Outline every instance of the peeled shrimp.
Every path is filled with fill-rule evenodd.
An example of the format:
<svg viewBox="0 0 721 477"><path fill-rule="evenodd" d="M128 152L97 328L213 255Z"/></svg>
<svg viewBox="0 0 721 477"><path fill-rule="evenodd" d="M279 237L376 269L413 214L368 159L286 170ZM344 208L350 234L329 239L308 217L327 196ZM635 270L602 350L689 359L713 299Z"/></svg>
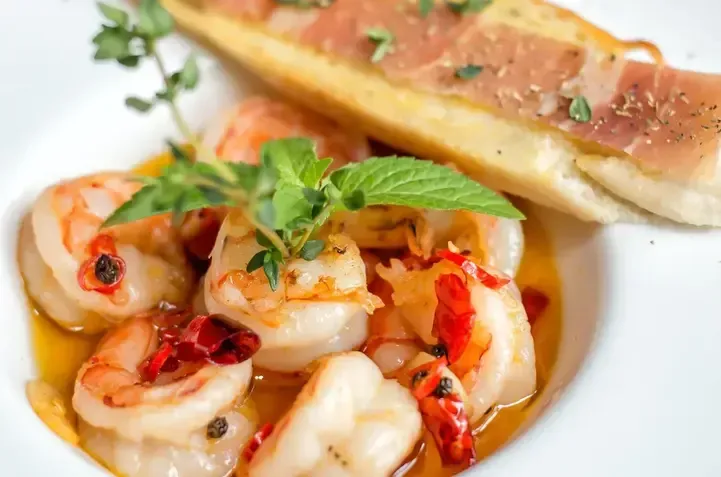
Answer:
<svg viewBox="0 0 721 477"><path fill-rule="evenodd" d="M146 316L127 320L106 335L93 356L81 367L75 385L72 405L81 419L80 437L84 447L104 461L108 466L124 475L148 477L154 476L223 477L231 471L237 462L237 450L254 431L254 423L236 408L247 393L252 373L250 360L226 366L203 364L191 371L170 376L166 384L150 384L143 381L138 370L144 360L154 352L158 344L157 332L152 320ZM218 439L208 434L208 424L219 418L225 420L228 428Z"/></svg>
<svg viewBox="0 0 721 477"><path fill-rule="evenodd" d="M331 233L343 232L352 238L360 248L395 249L404 249L410 244L416 253L429 256L436 247L445 247L448 241L453 241L460 249L469 251L473 256L482 257L484 265L488 265L512 277L516 275L523 252L524 242L522 226L519 221L501 218L465 211L450 211L422 210L405 207L378 206L366 208L358 212L339 212L333 215L327 224L326 230Z"/></svg>
<svg viewBox="0 0 721 477"><path fill-rule="evenodd" d="M300 393L292 407L280 420L271 434L262 444L250 462L249 477L306 476L390 476L411 451L421 436L421 417L415 400L409 391L393 380L384 379L381 373L371 360L361 353L351 352L325 359Z"/></svg>
<svg viewBox="0 0 721 477"><path fill-rule="evenodd" d="M364 264L357 246L344 235L327 236L325 250L313 261L298 259L291 260L282 267L277 291L272 291L262 269L249 273L245 271L249 260L262 249L256 240L255 234L238 212L231 212L221 228L211 260L211 265L205 279L206 305L210 312L222 314L253 329L261 338L264 347L254 356L256 363L278 371L301 370L315 359L329 352L346 351L360 345L367 337L366 318L380 303L367 291Z"/></svg>
<svg viewBox="0 0 721 477"><path fill-rule="evenodd" d="M46 189L35 202L29 223L24 224L19 249L21 270L31 295L50 316L64 326L70 328L82 328L99 317L112 321L118 321L151 308L163 300L177 303L185 300L192 280L192 271L185 258L180 241L173 230L169 215L158 216L101 230L102 223L112 212L130 198L141 186L123 173L99 173L62 182ZM100 282L100 277L113 283Z"/></svg>
<svg viewBox="0 0 721 477"><path fill-rule="evenodd" d="M472 422L480 419L488 409L495 405L512 404L532 394L536 387L535 350L530 326L517 287L512 281L497 289L491 289L471 277L466 277L458 266L444 260L425 270L407 270L399 260L392 259L389 267L379 266L377 272L393 286L393 301L415 333L427 344L437 344L439 339L434 335L434 316L438 303L435 286L436 280L441 274L455 274L467 281L471 306L476 315L468 348L477 350L475 356L477 362L456 365L454 370L463 369L459 376L469 397L470 407L469 416ZM502 276L499 272L487 269L492 273ZM465 355L461 360L467 360L469 355Z"/></svg>
<svg viewBox="0 0 721 477"><path fill-rule="evenodd" d="M370 156L370 149L366 138L361 134L344 128L330 120L298 106L270 98L258 96L247 99L230 111L216 119L207 129L203 141L208 147L214 149L218 157L224 160L254 164L259 163L259 152L263 143L270 140L294 137L307 137L315 141L318 156L322 158L329 157L334 159L331 169L352 162L362 161Z"/></svg>

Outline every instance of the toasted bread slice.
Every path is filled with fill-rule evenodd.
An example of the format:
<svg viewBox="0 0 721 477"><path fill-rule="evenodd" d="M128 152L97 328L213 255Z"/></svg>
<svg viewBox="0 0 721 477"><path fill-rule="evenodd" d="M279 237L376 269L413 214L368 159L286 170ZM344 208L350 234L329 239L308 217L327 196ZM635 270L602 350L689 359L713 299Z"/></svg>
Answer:
<svg viewBox="0 0 721 477"><path fill-rule="evenodd" d="M305 28L325 12L284 12L264 21L235 17L214 8L205 8L179 0L163 1L182 26L206 39L298 101L339 121L358 125L373 137L420 156L443 162L451 161L478 180L490 186L572 214L583 220L607 223L618 221L647 222L650 216L641 207L678 221L704 225L716 225L717 216L676 208L658 207L658 202L639 200L633 180L617 181L588 164L589 141L597 140L596 149L606 153L600 158L623 157L623 152L612 154L615 138L609 140L598 136L599 125L576 123L558 112L569 107L556 90L553 97L557 107L539 121L530 121L521 114L512 114L473 99L473 94L454 84L452 94L440 94L410 77L403 81L389 79L388 69L399 62L387 66L383 75L371 65L360 65L353 52L343 55L341 46L333 55L294 37L286 31L299 26ZM643 178L646 189L664 187L666 182L675 182L681 190L690 184L688 171L696 168L686 160L679 174L659 180L647 174L641 160L638 175ZM602 87L588 93L594 104L609 95ZM581 66L587 78L598 57L595 51L593 62L587 57ZM626 70L611 65L615 80ZM278 9L269 1L265 8ZM658 157L658 151L652 151L651 159ZM347 6L359 0L345 0ZM636 145L636 135L629 138Z"/></svg>

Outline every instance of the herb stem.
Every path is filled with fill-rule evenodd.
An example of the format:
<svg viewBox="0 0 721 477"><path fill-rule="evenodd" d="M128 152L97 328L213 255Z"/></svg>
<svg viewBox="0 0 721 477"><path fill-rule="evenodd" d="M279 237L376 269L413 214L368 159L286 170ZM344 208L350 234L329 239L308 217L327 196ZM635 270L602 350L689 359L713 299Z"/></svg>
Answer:
<svg viewBox="0 0 721 477"><path fill-rule="evenodd" d="M319 227L326 220L327 216L334 206L336 204L331 200L329 200L317 216L312 227L308 227L305 231L300 240L290 251L290 256L296 256L300 251L311 236Z"/></svg>
<svg viewBox="0 0 721 477"><path fill-rule="evenodd" d="M198 155L203 157L209 161L216 159L215 155L205 147L196 135L192 131L188 124L184 120L173 98L169 98L167 102L171 112L172 117L181 133L192 146ZM167 69L162 58L158 53L153 40L147 40L147 44L146 49L148 54L154 59L162 77L167 90L170 91L174 88L170 81Z"/></svg>

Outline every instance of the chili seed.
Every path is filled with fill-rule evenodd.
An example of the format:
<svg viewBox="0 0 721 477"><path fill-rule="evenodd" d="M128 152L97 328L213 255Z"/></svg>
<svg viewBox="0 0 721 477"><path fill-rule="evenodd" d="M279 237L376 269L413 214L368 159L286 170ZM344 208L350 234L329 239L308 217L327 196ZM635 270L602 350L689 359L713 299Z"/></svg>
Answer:
<svg viewBox="0 0 721 477"><path fill-rule="evenodd" d="M412 384L411 382L412 387L414 387L423 379L428 376L428 371L424 370L422 370L418 372L412 377Z"/></svg>
<svg viewBox="0 0 721 477"><path fill-rule="evenodd" d="M94 270L94 274L99 281L106 285L114 284L118 278L119 267L115 260L109 255L105 254L101 254L99 258L97 259Z"/></svg>
<svg viewBox="0 0 721 477"><path fill-rule="evenodd" d="M207 438L217 439L221 438L228 430L228 423L226 417L217 417L210 422L207 427Z"/></svg>
<svg viewBox="0 0 721 477"><path fill-rule="evenodd" d="M433 345L430 349L430 352L434 357L439 358L446 356L447 356L447 349L445 345L441 344L435 344L437 345Z"/></svg>
<svg viewBox="0 0 721 477"><path fill-rule="evenodd" d="M443 397L451 393L453 389L453 384L452 380L448 377L442 377L439 383L433 393L438 397Z"/></svg>

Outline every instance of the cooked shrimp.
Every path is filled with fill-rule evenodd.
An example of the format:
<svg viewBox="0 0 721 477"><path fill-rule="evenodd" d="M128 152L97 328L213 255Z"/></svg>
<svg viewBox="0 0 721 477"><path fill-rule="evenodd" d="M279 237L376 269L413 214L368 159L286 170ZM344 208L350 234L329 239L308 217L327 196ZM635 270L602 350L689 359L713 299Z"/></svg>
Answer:
<svg viewBox="0 0 721 477"><path fill-rule="evenodd" d="M272 291L262 269L249 273L245 271L249 260L262 249L256 240L255 234L239 213L231 212L222 226L205 280L206 306L210 312L222 314L253 329L262 338L263 346L259 359L274 370L299 370L324 353L351 350L367 337L366 322L369 313L382 304L366 289L365 267L357 246L344 235L327 236L325 250L313 261L295 259L286 263L281 271L277 291ZM284 353L288 361L282 364Z"/></svg>
<svg viewBox="0 0 721 477"><path fill-rule="evenodd" d="M153 307L163 300L177 303L185 301L192 279L192 273L168 215L154 217L101 230L102 223L112 212L130 198L141 186L123 173L99 173L62 182L46 189L37 200L32 210L31 223L25 226L20 244L21 269L31 295L52 318L68 328L83 328L91 318L101 316L111 321L118 321Z"/></svg>
<svg viewBox="0 0 721 477"><path fill-rule="evenodd" d="M531 330L517 287L510 279L491 269L481 269L477 277L462 271L477 269L472 259L450 252L451 259L458 261L443 260L420 270L407 270L401 261L393 259L389 267L378 266L378 274L393 286L393 302L416 333L426 344L442 343L447 349L451 370L457 374L469 396L471 421L478 420L491 407L497 404L512 404L532 394L536 386L535 353Z"/></svg>
<svg viewBox="0 0 721 477"><path fill-rule="evenodd" d="M253 347L237 347L234 361L227 355L209 355L208 359L198 358L184 346L193 342L192 337L211 336L219 340L213 343L201 342L202 349L226 349L223 339L233 340L237 334L218 335L227 329L207 317L200 317L193 320L179 337L164 329L162 345L158 347L158 333L151 317L138 317L127 320L109 332L100 343L94 355L81 367L75 385L72 405L85 424L81 427L81 439L88 450L102 458L109 466L131 476L225 476L234 467L238 448L253 431L254 424L234 407L246 396L252 373L250 360L246 358ZM177 346L175 358L167 351ZM212 362L236 362L222 366ZM169 336L177 336L172 345Z"/></svg>
<svg viewBox="0 0 721 477"><path fill-rule="evenodd" d="M429 256L434 249L445 246L449 241L453 241L460 249L469 251L472 255L483 258L483 263L501 271L507 275L514 276L518 269L523 252L524 242L522 227L518 221L464 211L450 211L422 210L403 207L380 206L366 208L358 212L338 212L331 217L326 226L326 230L331 233L345 233L355 241L360 248L395 249L403 249L410 245L415 253Z"/></svg>
<svg viewBox="0 0 721 477"><path fill-rule="evenodd" d="M250 462L249 477L302 476L306 475L367 476L390 476L411 451L421 436L421 419L416 402L409 391L393 380L385 379L373 362L360 352L350 352L324 360L300 393L290 410L282 417L269 437L262 443Z"/></svg>
<svg viewBox="0 0 721 477"><path fill-rule="evenodd" d="M270 140L294 137L307 137L315 141L318 155L322 158L329 157L335 159L330 168L338 167L351 162L363 161L370 156L370 149L366 138L358 132L354 132L308 110L285 102L265 97L253 97L244 101L229 112L221 116L207 128L203 141L208 147L213 148L218 156L225 160L255 164L259 163L259 152L263 143Z"/></svg>

